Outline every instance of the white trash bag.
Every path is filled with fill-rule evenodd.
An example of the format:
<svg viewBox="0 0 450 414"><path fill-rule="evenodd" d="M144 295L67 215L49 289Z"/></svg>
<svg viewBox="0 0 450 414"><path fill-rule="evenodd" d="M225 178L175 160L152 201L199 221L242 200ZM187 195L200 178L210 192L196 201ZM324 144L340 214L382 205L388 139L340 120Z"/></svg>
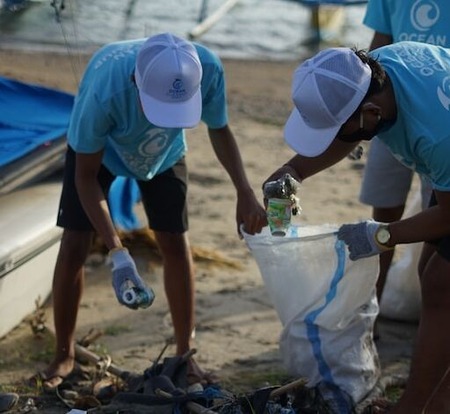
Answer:
<svg viewBox="0 0 450 414"><path fill-rule="evenodd" d="M378 271L378 256L351 262L345 244L336 237L337 226L324 225L320 226L291 226L285 237L272 236L268 228L253 236L244 233L244 238L257 263L270 298L283 325L280 340L280 349L283 362L290 375L307 379L310 387L325 383L339 390L333 397L338 401L351 397L353 405L359 403L375 386L380 376L378 355L373 339L373 325L378 312L375 287Z"/></svg>
<svg viewBox="0 0 450 414"><path fill-rule="evenodd" d="M380 314L385 317L390 319L410 322L418 322L420 318L421 304L421 291L418 270L418 265L421 254L423 242L415 243L397 246L396 249L394 259L389 269L380 303ZM420 212L421 208L422 196L420 191L416 190L411 199L408 203L402 218L407 218Z"/></svg>

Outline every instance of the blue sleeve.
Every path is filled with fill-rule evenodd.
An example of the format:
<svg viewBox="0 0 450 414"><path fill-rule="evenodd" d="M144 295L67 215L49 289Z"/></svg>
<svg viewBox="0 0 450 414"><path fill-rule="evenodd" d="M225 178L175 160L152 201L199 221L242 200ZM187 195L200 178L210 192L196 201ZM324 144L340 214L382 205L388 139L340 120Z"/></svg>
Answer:
<svg viewBox="0 0 450 414"><path fill-rule="evenodd" d="M96 87L79 88L81 89L75 100L68 131L68 143L76 152L87 153L92 153L97 152L104 148L106 144L108 135L112 125L112 122L106 114L97 96L94 91Z"/></svg>
<svg viewBox="0 0 450 414"><path fill-rule="evenodd" d="M391 21L392 12L389 7L389 0L369 0L363 22L366 26L372 29L377 32L388 35L392 35L393 33Z"/></svg>
<svg viewBox="0 0 450 414"><path fill-rule="evenodd" d="M110 43L97 51L90 60L83 75L75 102L68 133L68 141L75 151L86 153L98 152L105 147L110 138L111 132L118 129L122 130L126 127L131 128L132 120L129 119L129 114L133 108L129 102L126 92L130 83L130 76L135 66L135 56L142 42L141 40Z"/></svg>
<svg viewBox="0 0 450 414"><path fill-rule="evenodd" d="M223 67L221 62L217 55L206 49L197 45L197 48L202 65L203 71L203 75L201 84L203 105L202 110L202 120L209 128L216 129L224 127L228 124L226 85L225 77Z"/></svg>

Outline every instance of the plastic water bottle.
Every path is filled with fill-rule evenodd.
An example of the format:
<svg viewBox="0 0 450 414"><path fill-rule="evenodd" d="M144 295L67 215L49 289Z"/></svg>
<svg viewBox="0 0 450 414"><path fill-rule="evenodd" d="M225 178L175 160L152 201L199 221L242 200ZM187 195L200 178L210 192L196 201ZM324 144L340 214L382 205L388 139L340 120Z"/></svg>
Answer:
<svg viewBox="0 0 450 414"><path fill-rule="evenodd" d="M271 181L266 183L263 190L265 198L268 199L267 208L267 216L268 222L272 235L277 236L285 236L290 228L292 215L298 214L301 209L298 197L296 197L297 189L300 183L293 178L290 174L286 174L276 181Z"/></svg>
<svg viewBox="0 0 450 414"><path fill-rule="evenodd" d="M140 308L146 308L150 307L153 302L155 298L154 292L149 286L145 289L140 288L135 286L130 286L127 283L122 290L122 299L126 305L135 309Z"/></svg>

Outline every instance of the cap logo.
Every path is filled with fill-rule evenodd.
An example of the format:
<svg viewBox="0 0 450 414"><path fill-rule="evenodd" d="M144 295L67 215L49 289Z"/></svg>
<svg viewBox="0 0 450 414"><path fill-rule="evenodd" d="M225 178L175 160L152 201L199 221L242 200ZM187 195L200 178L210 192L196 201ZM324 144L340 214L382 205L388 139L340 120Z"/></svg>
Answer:
<svg viewBox="0 0 450 414"><path fill-rule="evenodd" d="M173 87L168 90L168 95L171 100L184 100L186 96L187 92L185 88L184 87L183 82L181 79L177 78L173 81L172 86Z"/></svg>
<svg viewBox="0 0 450 414"><path fill-rule="evenodd" d="M178 90L182 88L183 87L183 83L181 79L175 79L172 85L174 89Z"/></svg>

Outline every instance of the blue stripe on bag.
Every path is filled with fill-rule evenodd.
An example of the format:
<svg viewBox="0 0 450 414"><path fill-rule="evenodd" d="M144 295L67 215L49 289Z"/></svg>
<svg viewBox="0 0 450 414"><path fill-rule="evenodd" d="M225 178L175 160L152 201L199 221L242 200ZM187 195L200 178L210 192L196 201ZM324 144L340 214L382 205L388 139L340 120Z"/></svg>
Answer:
<svg viewBox="0 0 450 414"><path fill-rule="evenodd" d="M337 266L328 291L326 295L326 300L324 305L306 315L305 320L308 338L313 350L313 354L317 363L319 371L325 382L335 385L331 390L333 394L335 402L341 407L348 407L348 398L345 398L339 387L335 383L329 367L322 352L322 346L320 336L319 328L315 323L316 319L320 314L336 296L337 292L337 285L344 276L346 254L345 245L343 241L336 239L335 248L338 261Z"/></svg>

